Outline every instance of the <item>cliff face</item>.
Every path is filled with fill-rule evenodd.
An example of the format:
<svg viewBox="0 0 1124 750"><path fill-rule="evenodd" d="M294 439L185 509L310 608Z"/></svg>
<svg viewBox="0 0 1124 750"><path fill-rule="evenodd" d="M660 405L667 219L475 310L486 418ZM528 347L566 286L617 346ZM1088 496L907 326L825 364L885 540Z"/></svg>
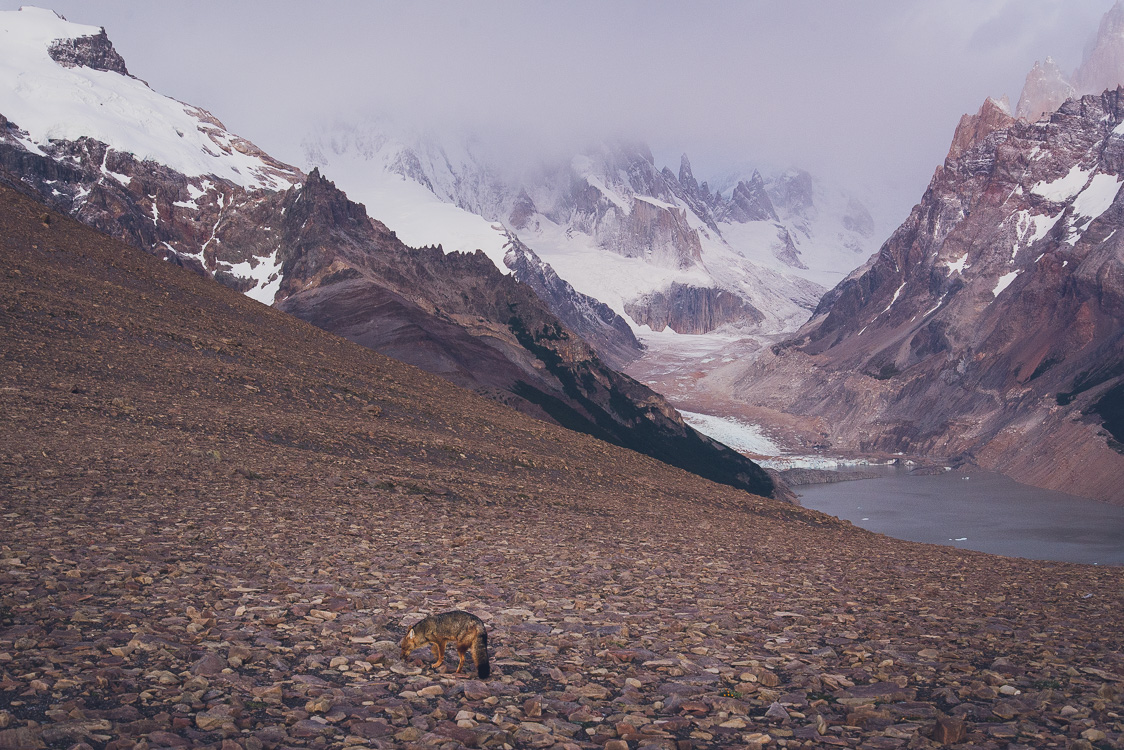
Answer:
<svg viewBox="0 0 1124 750"><path fill-rule="evenodd" d="M648 294L626 305L626 311L638 324L649 326L652 330L659 331L669 328L679 333L690 334L706 333L728 323L746 322L758 322L764 318L762 314L742 299L731 293L720 289L694 287L674 282L668 289Z"/></svg>
<svg viewBox="0 0 1124 750"><path fill-rule="evenodd" d="M1124 89L1067 102L1059 111L1035 124L1011 118L990 102L959 126L948 159L936 172L923 199L868 266L831 291L798 336L776 348L744 372L736 388L743 399L815 420L825 439L837 448L944 455L970 453L981 463L1026 482L1124 503L1124 492L1116 478L1124 474L1119 414L1124 368L1124 231L1124 200L1118 199L1124 175Z"/></svg>

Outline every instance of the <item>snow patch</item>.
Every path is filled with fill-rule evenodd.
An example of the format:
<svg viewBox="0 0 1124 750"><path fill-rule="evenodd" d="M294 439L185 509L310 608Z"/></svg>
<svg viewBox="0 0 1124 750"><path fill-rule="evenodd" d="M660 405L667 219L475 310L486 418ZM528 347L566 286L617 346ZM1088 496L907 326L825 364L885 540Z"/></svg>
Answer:
<svg viewBox="0 0 1124 750"><path fill-rule="evenodd" d="M1077 197L1073 202L1074 213L1087 218L1090 222L1100 216L1111 206L1124 182L1124 178L1115 175L1103 174L1095 174L1088 185Z"/></svg>
<svg viewBox="0 0 1124 750"><path fill-rule="evenodd" d="M1051 217L1046 215L1033 215L1028 211L1024 210L1017 213L1017 232L1019 240L1012 254L1012 260L1020 246L1027 247L1044 238L1056 224L1064 212L1060 212L1055 216Z"/></svg>
<svg viewBox="0 0 1124 750"><path fill-rule="evenodd" d="M250 261L227 265L226 271L238 278L251 278L255 283L254 287L246 292L246 296L268 305L272 305L282 282L281 270L283 265L279 258L279 253L275 250L272 255L262 258L255 258L256 262Z"/></svg>
<svg viewBox="0 0 1124 750"><path fill-rule="evenodd" d="M899 298L901 293L907 283L904 280L899 287L895 292L891 301L889 304L879 315L882 315L889 311Z"/></svg>
<svg viewBox="0 0 1124 750"><path fill-rule="evenodd" d="M1004 291L1015 279L1021 272L1021 270L1016 270L1000 277L992 291L993 296L996 297Z"/></svg>
<svg viewBox="0 0 1124 750"><path fill-rule="evenodd" d="M954 272L962 274L964 270L968 267L967 262L968 254L966 253L954 261L950 261L946 262L948 270L948 276L951 276Z"/></svg>
<svg viewBox="0 0 1124 750"><path fill-rule="evenodd" d="M1093 170L1084 170L1078 165L1074 165L1067 174L1053 181L1042 181L1038 183L1031 189L1032 193L1045 198L1053 202L1066 202L1081 192L1086 185Z"/></svg>

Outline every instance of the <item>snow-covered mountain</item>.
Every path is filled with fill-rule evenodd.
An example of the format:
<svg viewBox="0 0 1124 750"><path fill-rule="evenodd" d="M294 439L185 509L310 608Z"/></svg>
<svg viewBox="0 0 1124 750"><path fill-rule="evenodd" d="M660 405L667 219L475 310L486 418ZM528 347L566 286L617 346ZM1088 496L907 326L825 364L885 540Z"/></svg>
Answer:
<svg viewBox="0 0 1124 750"><path fill-rule="evenodd" d="M280 285L280 261L266 229L259 241L234 253L223 252L219 231L226 215L248 211L265 196L301 185L303 173L272 158L246 140L231 133L209 112L161 95L130 73L101 28L70 23L49 10L28 7L0 14L0 148L4 166L67 213L165 257L217 277L261 301L271 303ZM143 221L136 218L137 209L147 215Z"/></svg>
<svg viewBox="0 0 1124 750"><path fill-rule="evenodd" d="M677 173L657 166L651 152L641 144L600 144L571 157L518 167L501 163L474 142L391 136L384 124L370 123L328 127L306 139L306 161L337 176L350 194L359 197L408 240L482 250L502 268L510 268L507 254L515 237L578 291L604 303L628 321L641 337L665 330L698 335L723 328L758 334L792 330L805 320L823 291L864 261L874 247L874 222L859 201L818 185L807 172L791 171L765 181L759 174L731 180L725 195L696 180L685 155Z"/></svg>
<svg viewBox="0 0 1124 750"><path fill-rule="evenodd" d="M692 430L661 396L611 368L539 299L566 295L567 287L538 265L541 287L533 288L502 274L484 254L447 253L436 247L411 248L316 171L304 173L277 161L228 131L210 113L162 96L131 75L102 29L69 23L49 11L29 8L0 13L0 180L44 204L44 223L50 228L52 209L172 262L180 264L346 338L408 362L531 414L633 449L710 478L761 494L774 494L774 481L750 460ZM560 306L582 322L634 341L628 327L600 303L576 296ZM524 254L522 264L534 275L534 258L511 239L508 254Z"/></svg>

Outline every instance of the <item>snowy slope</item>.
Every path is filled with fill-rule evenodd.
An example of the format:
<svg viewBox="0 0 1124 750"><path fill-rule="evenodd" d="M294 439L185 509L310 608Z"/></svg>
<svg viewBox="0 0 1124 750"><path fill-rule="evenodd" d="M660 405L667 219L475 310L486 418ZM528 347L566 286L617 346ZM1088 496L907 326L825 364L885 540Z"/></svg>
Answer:
<svg viewBox="0 0 1124 750"><path fill-rule="evenodd" d="M642 337L669 327L696 334L727 325L757 334L792 330L805 321L829 282L835 283L870 254L844 248L846 270L801 269L778 258L792 243L791 230L779 222L717 223L708 201L717 207L724 199L695 184L684 187L669 170L659 170L643 145L602 145L565 160L523 166L520 174L498 168L470 143L443 144L415 136L391 136L383 122L359 126L338 124L311 135L305 145L307 162L326 171L409 244L441 244L446 251L482 249L502 270L505 234L515 235L577 290L608 305ZM667 314L667 307L688 305L693 312ZM810 246L815 241L802 235L795 242ZM683 314L697 317L683 322Z"/></svg>
<svg viewBox="0 0 1124 750"><path fill-rule="evenodd" d="M52 43L103 35L101 28L70 23L49 10L25 7L17 11L0 12L0 113L19 128L21 142L31 151L42 154L52 141L75 141L84 137L100 141L116 151L132 154L137 160L158 162L188 177L211 175L248 189L282 190L291 186L298 178L245 141L226 131L220 122L205 111L158 94L137 78L110 70L100 70L80 65L67 67L50 57Z"/></svg>
<svg viewBox="0 0 1124 750"><path fill-rule="evenodd" d="M334 182L354 200L364 204L368 212L394 231L405 244L411 247L440 246L447 252L474 252L481 249L503 273L511 273L503 260L509 240L504 225L488 220L439 197L428 182L419 181L417 177L426 174L445 176L449 173L431 162L424 169L411 169L418 150L409 150L401 143L376 133L348 128L337 128L307 140L305 146L307 162L332 176Z"/></svg>

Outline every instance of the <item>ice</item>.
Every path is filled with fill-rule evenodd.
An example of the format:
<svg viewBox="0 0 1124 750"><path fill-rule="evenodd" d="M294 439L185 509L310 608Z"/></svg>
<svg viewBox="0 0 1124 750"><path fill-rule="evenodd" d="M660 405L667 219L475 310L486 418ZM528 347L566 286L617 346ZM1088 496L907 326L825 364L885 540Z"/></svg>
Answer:
<svg viewBox="0 0 1124 750"><path fill-rule="evenodd" d="M691 427L739 452L762 456L776 456L785 452L766 435L758 425L752 424L730 417L723 417L680 410L680 414Z"/></svg>

